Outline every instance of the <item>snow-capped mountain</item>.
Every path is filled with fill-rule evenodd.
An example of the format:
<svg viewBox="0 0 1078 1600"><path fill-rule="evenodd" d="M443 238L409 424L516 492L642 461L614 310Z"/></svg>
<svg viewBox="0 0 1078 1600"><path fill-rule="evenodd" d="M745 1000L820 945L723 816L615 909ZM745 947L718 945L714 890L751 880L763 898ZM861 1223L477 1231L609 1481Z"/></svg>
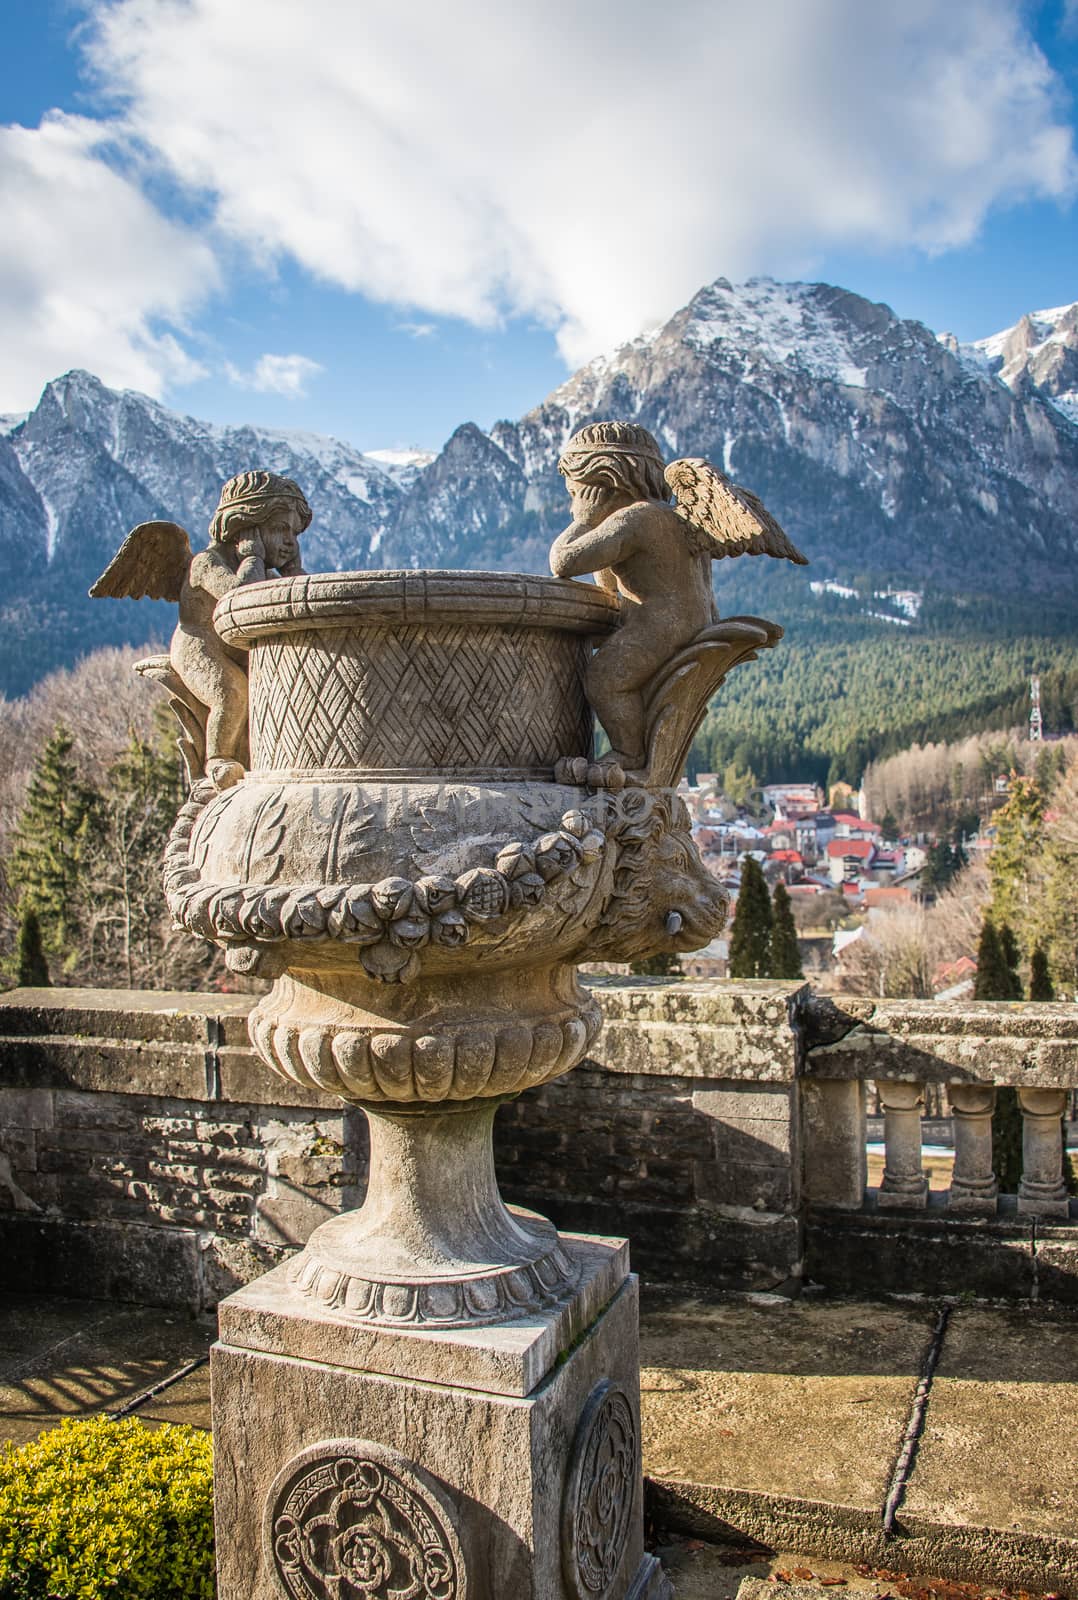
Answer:
<svg viewBox="0 0 1078 1600"><path fill-rule="evenodd" d="M999 333L971 344L959 346L952 336L940 335L975 372L992 374L1015 392L1032 391L1053 405L1070 421L1078 423L1078 302L1065 306L1033 312L1022 317L1017 324Z"/></svg>
<svg viewBox="0 0 1078 1600"><path fill-rule="evenodd" d="M173 517L201 538L225 477L258 464L299 479L316 513L303 547L309 569L427 566L546 570L546 547L565 521L568 503L555 464L569 433L587 421L619 416L645 423L672 455L705 455L763 497L813 563L812 578L842 582L869 573L901 588L950 590L975 605L979 596L1073 603L1078 583L1078 305L1032 314L1003 333L967 346L837 287L756 280L736 286L720 278L660 327L585 366L519 422L499 422L487 433L465 422L436 457L410 450L359 451L340 441L312 434L214 426L176 413L138 394L111 391L88 374L73 372L49 384L30 415L0 419L0 546L7 580L0 618L0 688L17 693L50 668L99 643L166 636L173 612L146 602L89 602L85 591L136 521ZM771 604L777 616L793 597L816 606L801 570L746 559L717 563L715 578L729 610Z"/></svg>
<svg viewBox="0 0 1078 1600"><path fill-rule="evenodd" d="M871 573L978 593L1005 584L1008 594L1057 591L1078 576L1078 428L1029 384L1009 387L986 368L976 370L923 325L838 288L757 280L735 287L720 278L658 330L583 368L518 424L498 424L491 436L527 476L526 504L555 528L563 517L564 495L556 477L556 453L572 428L603 416L626 416L649 426L671 454L707 456L761 496L816 565L815 577ZM751 564L740 560L715 567L719 585L744 584Z"/></svg>
<svg viewBox="0 0 1078 1600"><path fill-rule="evenodd" d="M399 483L380 465L339 440L311 433L214 426L171 411L151 399L129 391L114 392L86 372L74 371L47 386L36 409L6 435L21 473L40 501L45 561L50 565L94 565L103 553L107 561L125 518L168 514L200 538L213 511L222 480L252 461L298 478L319 504L318 524L310 539L321 566L355 559L381 537L400 491ZM101 493L124 513L119 522L109 517Z"/></svg>
<svg viewBox="0 0 1078 1600"><path fill-rule="evenodd" d="M401 489L408 489L413 486L420 472L434 461L436 453L413 448L395 448L367 451L365 455L366 461L372 461L392 479Z"/></svg>
<svg viewBox="0 0 1078 1600"><path fill-rule="evenodd" d="M99 643L139 642L154 633L165 638L172 625L172 608L147 602L91 602L85 593L135 522L163 517L181 522L201 545L223 481L240 469L258 464L298 479L318 512L304 546L311 569L379 565L378 548L403 492L401 477L340 440L309 433L221 427L180 415L139 393L112 391L89 373L74 371L47 385L35 410L0 432L0 543L7 581L0 618L0 689L20 691L46 671ZM40 635L31 649L26 642L31 633Z"/></svg>

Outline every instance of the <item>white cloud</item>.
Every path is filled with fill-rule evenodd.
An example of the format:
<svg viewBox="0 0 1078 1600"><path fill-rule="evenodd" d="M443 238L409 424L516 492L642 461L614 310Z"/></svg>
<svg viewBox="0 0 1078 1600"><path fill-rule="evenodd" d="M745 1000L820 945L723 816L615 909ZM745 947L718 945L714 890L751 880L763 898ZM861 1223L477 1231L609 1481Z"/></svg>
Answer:
<svg viewBox="0 0 1078 1600"><path fill-rule="evenodd" d="M266 353L261 356L250 371L242 371L231 363L226 363L225 370L230 380L238 386L265 393L273 393L292 398L301 398L305 395L307 382L323 369L320 363L300 354L281 355Z"/></svg>
<svg viewBox="0 0 1078 1600"><path fill-rule="evenodd" d="M184 322L216 279L213 251L188 228L166 220L131 181L101 160L100 138L126 137L214 210L217 245L237 242L269 265L289 257L320 279L426 317L450 314L488 325L521 311L556 326L564 354L574 362L665 316L706 280L764 270L787 274L831 247L948 249L971 241L991 208L1026 196L1068 196L1076 183L1072 139L1056 100L1062 90L1027 32L1025 0L913 0L867 7L862 0L676 0L658 11L644 0L529 0L494 8L484 0L412 0L405 28L394 8L329 0L260 0L255 26L246 0L86 0L97 7L93 62L124 108L122 128L56 115L38 130L0 129L0 333L4 355L0 407L27 404L28 386L75 362L154 393L196 370L181 342Z"/></svg>
<svg viewBox="0 0 1078 1600"><path fill-rule="evenodd" d="M92 120L53 113L36 129L0 126L0 411L31 405L45 382L73 366L87 367L109 384L134 387L158 396L167 384L189 382L205 372L181 342L186 320L218 282L212 249L187 229L163 218L132 180L108 164L101 155L106 130Z"/></svg>
<svg viewBox="0 0 1078 1600"><path fill-rule="evenodd" d="M1061 31L1067 36L1073 36L1078 35L1078 0L1064 0L1063 10L1061 22Z"/></svg>
<svg viewBox="0 0 1078 1600"><path fill-rule="evenodd" d="M421 339L433 336L437 331L435 323L427 322L406 321L395 324L395 330L406 334L415 339Z"/></svg>
<svg viewBox="0 0 1078 1600"><path fill-rule="evenodd" d="M1023 0L913 0L867 7L862 0L677 0L657 12L649 0L530 0L496 8L481 0L412 0L405 28L393 7L341 4L339 0L260 0L256 27L244 0L113 0L101 17L95 58L110 87L126 98L131 126L186 185L215 199L217 226L261 254L289 256L326 281L405 307L492 323L508 310L536 314L558 327L564 352L575 361L665 315L715 275L787 270L831 246L951 248L972 240L991 206L1029 195L1064 196L1076 180L1071 135L1056 109L1058 85L1025 28Z"/></svg>

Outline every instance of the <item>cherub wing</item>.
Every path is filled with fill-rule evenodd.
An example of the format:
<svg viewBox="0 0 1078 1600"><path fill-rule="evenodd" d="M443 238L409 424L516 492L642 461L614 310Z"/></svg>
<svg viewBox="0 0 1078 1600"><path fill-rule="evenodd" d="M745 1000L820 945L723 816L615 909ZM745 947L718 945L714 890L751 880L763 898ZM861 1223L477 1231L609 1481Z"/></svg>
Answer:
<svg viewBox="0 0 1078 1600"><path fill-rule="evenodd" d="M715 559L747 553L768 555L805 565L807 560L790 541L777 521L754 494L732 482L724 473L702 458L687 458L675 461L666 468L665 480L675 495L675 511L698 537L700 550L705 550Z"/></svg>
<svg viewBox="0 0 1078 1600"><path fill-rule="evenodd" d="M167 521L152 521L139 524L129 534L108 566L89 591L90 597L135 598L146 597L178 602L192 556L189 536L180 525Z"/></svg>

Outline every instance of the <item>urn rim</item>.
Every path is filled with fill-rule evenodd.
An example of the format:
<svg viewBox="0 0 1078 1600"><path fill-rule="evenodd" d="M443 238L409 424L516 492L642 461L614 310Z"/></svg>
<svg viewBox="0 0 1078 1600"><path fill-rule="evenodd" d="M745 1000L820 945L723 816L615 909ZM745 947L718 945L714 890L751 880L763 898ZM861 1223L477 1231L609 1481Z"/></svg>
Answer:
<svg viewBox="0 0 1078 1600"><path fill-rule="evenodd" d="M232 590L217 605L214 616L216 630L229 645L246 649L263 637L342 626L392 629L404 626L455 627L465 624L543 629L588 636L610 632L619 624L618 598L598 586L569 579L520 574L451 570L381 570L301 575L245 585Z"/></svg>

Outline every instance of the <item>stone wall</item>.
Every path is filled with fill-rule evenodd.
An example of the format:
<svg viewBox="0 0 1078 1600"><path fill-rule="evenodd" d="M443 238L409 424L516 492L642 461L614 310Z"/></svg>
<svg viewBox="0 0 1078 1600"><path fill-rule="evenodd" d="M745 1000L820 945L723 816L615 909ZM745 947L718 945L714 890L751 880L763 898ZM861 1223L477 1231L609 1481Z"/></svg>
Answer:
<svg viewBox="0 0 1078 1600"><path fill-rule="evenodd" d="M834 1289L858 1292L976 1293L1078 1300L1078 1221L1023 1217L1005 1200L993 1217L959 1218L934 1194L918 1213L889 1213L865 1186L865 1079L1070 1085L1078 1081L1078 1007L820 1001L801 983L596 979L607 1023L592 1056L578 1070L502 1106L496 1125L496 1152L504 1194L573 1230L629 1236L634 1264L652 1279L692 1281L733 1289L795 1290L803 1274ZM366 1118L326 1096L279 1081L258 1062L246 1039L249 997L53 989L0 996L0 1286L205 1308L303 1243L318 1221L361 1200L366 1178Z"/></svg>
<svg viewBox="0 0 1078 1600"><path fill-rule="evenodd" d="M495 1141L503 1189L510 1200L542 1210L564 1227L586 1232L629 1235L634 1265L652 1277L694 1279L731 1288L790 1288L800 1275L802 1248L800 1162L798 1139L796 1011L808 990L800 983L639 980L594 980L607 1022L591 1059L570 1075L526 1094L500 1111Z"/></svg>
<svg viewBox="0 0 1078 1600"><path fill-rule="evenodd" d="M362 1115L290 1086L286 1095L257 1062L246 1040L246 1015L252 999L163 993L59 990L17 991L0 1001L0 1235L4 1285L201 1308L281 1260L332 1212L360 1202L365 1175L366 1129Z"/></svg>
<svg viewBox="0 0 1078 1600"><path fill-rule="evenodd" d="M203 1308L281 1259L333 1211L360 1203L366 1176L366 1119L329 1098L278 1081L258 1062L245 1036L251 998L53 989L0 996L0 1251L3 1285ZM507 1198L543 1210L565 1228L631 1235L635 1261L652 1275L700 1277L734 1286L778 1287L799 1271L800 1247L791 1091L795 1066L788 1005L800 985L682 985L645 980L603 986L609 1021L594 1062L503 1107L495 1130L499 1169ZM742 1096L739 1073L775 1079Z"/></svg>

